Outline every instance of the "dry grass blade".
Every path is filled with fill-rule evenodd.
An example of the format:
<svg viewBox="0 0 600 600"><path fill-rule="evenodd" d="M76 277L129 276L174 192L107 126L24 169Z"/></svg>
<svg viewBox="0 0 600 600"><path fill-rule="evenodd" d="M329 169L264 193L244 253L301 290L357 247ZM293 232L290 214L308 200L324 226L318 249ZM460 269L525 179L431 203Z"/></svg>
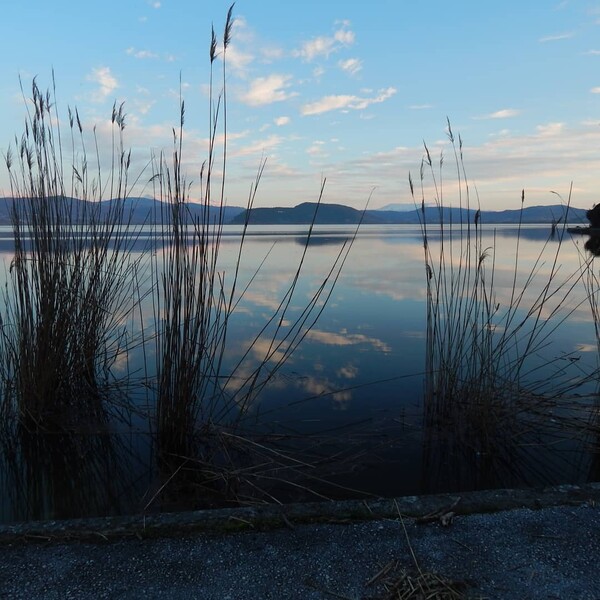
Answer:
<svg viewBox="0 0 600 600"><path fill-rule="evenodd" d="M466 600L470 597L465 593L469 586L462 582L457 582L430 572L420 572L416 574L412 574L407 571L401 570L381 581L385 591L377 600Z"/></svg>
<svg viewBox="0 0 600 600"><path fill-rule="evenodd" d="M383 589L381 593L375 596L369 596L369 600L467 600L469 596L465 594L470 586L463 582L458 582L431 572L423 570L419 564L408 534L404 520L396 501L394 501L399 520L402 526L409 551L414 565L413 569L405 569L397 559L389 562L374 576L367 582L367 586L377 585Z"/></svg>

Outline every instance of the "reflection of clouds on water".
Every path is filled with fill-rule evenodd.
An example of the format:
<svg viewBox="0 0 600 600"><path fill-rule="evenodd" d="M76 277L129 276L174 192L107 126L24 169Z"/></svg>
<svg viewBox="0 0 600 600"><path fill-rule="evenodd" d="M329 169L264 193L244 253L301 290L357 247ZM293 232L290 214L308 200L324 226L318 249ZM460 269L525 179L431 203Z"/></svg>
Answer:
<svg viewBox="0 0 600 600"><path fill-rule="evenodd" d="M404 331L403 333L403 337L409 339L418 339L422 340L426 339L426 332L424 331Z"/></svg>
<svg viewBox="0 0 600 600"><path fill-rule="evenodd" d="M338 390L338 386L334 385L328 378L319 378L311 376L305 376L297 380L297 386L312 396L318 397L325 396L332 399L334 403L334 407L343 410L345 409L352 398L352 390Z"/></svg>
<svg viewBox="0 0 600 600"><path fill-rule="evenodd" d="M340 333L328 332L316 329L312 329L307 335L307 339L321 344L337 346L343 346L367 344L379 351L386 353L391 352L391 347L385 342L376 338L369 337L363 334L354 334L348 333L346 329L342 329Z"/></svg>
<svg viewBox="0 0 600 600"><path fill-rule="evenodd" d="M242 307L248 309L247 305L251 304L255 306L267 308L271 311L275 312L280 308L281 300L280 289L278 286L272 285L266 287L264 282L261 281L261 290L247 290L244 294L242 302L236 309L236 311L240 310Z"/></svg>
<svg viewBox="0 0 600 600"><path fill-rule="evenodd" d="M598 346L594 344L593 344L579 343L581 344L576 344L575 349L576 351L583 352L595 352L598 350Z"/></svg>
<svg viewBox="0 0 600 600"><path fill-rule="evenodd" d="M349 364L338 369L336 373L338 377L348 379L354 379L357 375L359 370L355 365Z"/></svg>
<svg viewBox="0 0 600 600"><path fill-rule="evenodd" d="M367 292L370 296L381 296L389 298L397 302L408 300L425 300L426 292L422 245L413 243L409 245L403 241L397 245L390 245L388 238L381 239L370 237L358 238L351 252L352 266L343 273L344 284L353 288Z"/></svg>
<svg viewBox="0 0 600 600"><path fill-rule="evenodd" d="M273 343L271 339L263 338L254 342L252 346L252 354L260 361L277 362L282 361L289 346L289 342L281 342L277 341ZM293 361L293 355L286 359L286 364L291 364Z"/></svg>
<svg viewBox="0 0 600 600"><path fill-rule="evenodd" d="M123 375L127 374L130 370L130 366L129 359L130 352L126 350L117 352L112 363L112 371L116 374Z"/></svg>
<svg viewBox="0 0 600 600"><path fill-rule="evenodd" d="M398 302L409 300L425 301L426 297L426 287L424 284L425 276L423 273L419 278L420 286L415 282L409 282L404 278L400 281L388 278L383 278L383 268L380 274L373 274L369 277L362 278L355 280L355 287L359 289L368 291L370 294L388 297L392 300Z"/></svg>
<svg viewBox="0 0 600 600"><path fill-rule="evenodd" d="M288 394L280 392L291 392L294 388L303 394L303 398L297 399L301 402L312 400L320 400L321 398L332 401L334 409L345 409L352 398L352 390L346 389L325 377L310 375L299 375L295 373L279 373L269 379L268 388L270 393L277 391L280 398L284 400L279 408L286 408L287 398L292 397ZM246 409L250 408L259 398L254 395L247 397L243 394L236 396L241 392L248 390L248 383L253 375L252 365L246 364L239 368L234 375L226 383L224 387L225 391ZM358 374L358 369L352 366L338 370L337 376L351 378ZM340 374L346 369L345 374Z"/></svg>
<svg viewBox="0 0 600 600"><path fill-rule="evenodd" d="M247 388L248 384L252 379L255 372L256 365L247 363L237 368L235 373L225 381L224 390L232 396ZM281 377L271 377L268 385L270 390L285 390L290 383ZM244 404L245 408L248 408L248 401L254 402L255 398L254 396L250 399L242 395L235 399Z"/></svg>

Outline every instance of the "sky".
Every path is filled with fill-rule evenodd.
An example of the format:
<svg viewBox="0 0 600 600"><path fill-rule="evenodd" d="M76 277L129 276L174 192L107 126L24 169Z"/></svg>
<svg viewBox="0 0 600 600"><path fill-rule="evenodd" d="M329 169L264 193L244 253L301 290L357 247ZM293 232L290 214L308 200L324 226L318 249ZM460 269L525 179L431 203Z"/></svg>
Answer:
<svg viewBox="0 0 600 600"><path fill-rule="evenodd" d="M255 206L290 206L317 199L322 181L326 180L323 201L363 208L369 196L371 209L411 201L408 173L418 182L425 142L436 165L443 156L444 202L455 205L458 197L453 154L446 131L447 118L462 139L464 164L470 187L484 210L518 208L523 188L528 206L566 201L572 184L571 205L586 208L600 201L600 1L568 0L489 1L471 0L412 2L401 0L344 1L338 0L240 0L234 5L232 38L225 55L227 104L227 204L244 206L262 159L267 160L256 198ZM212 25L220 39L230 3L219 0L91 0L85 3L68 0L2 0L2 28L0 60L0 150L4 155L12 141L23 132L26 105L19 80L27 98L34 75L42 89L51 86L54 69L58 111L65 122L67 107L77 107L86 133L95 127L104 159L110 145L110 120L113 104L124 102L126 116L125 144L132 149L132 166L145 184L150 153L171 149L173 127L178 125L180 92L185 101L184 163L193 200L200 197L199 168L205 158L209 131L209 50ZM5 165L0 165L0 196L11 193ZM216 81L222 82L222 51L220 47ZM426 201L432 200L429 177Z"/></svg>

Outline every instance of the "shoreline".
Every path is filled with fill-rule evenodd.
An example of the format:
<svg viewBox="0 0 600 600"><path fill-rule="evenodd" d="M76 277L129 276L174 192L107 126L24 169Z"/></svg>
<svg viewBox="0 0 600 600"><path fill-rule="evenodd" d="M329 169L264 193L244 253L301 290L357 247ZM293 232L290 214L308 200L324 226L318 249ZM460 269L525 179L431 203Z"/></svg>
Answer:
<svg viewBox="0 0 600 600"><path fill-rule="evenodd" d="M384 499L331 501L216 509L170 513L60 520L35 521L0 525L0 545L37 541L45 543L71 541L102 542L132 538L140 539L162 537L169 538L200 533L234 533L244 531L264 531L295 527L302 524L347 523L405 517L417 519L451 513L457 516L492 513L520 509L536 510L560 506L576 506L585 504L600 505L600 482L577 485L568 484L543 488L521 489L504 489L412 496Z"/></svg>

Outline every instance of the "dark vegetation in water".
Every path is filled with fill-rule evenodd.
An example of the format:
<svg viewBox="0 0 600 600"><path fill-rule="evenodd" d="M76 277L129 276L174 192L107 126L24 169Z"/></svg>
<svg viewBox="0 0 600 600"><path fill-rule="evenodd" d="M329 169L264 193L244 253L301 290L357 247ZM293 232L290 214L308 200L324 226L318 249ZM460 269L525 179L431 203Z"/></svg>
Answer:
<svg viewBox="0 0 600 600"><path fill-rule="evenodd" d="M125 140L126 116L123 106L113 106L111 161L103 166L94 131L86 132L75 109L61 120L53 90L43 93L34 80L24 132L5 155L13 201L9 210L15 250L2 300L0 339L0 474L10 497L11 518L22 519L203 507L356 494L341 487L340 471L359 465L363 433L300 434L258 421L253 406L316 323L332 294L355 237L321 239L320 244L338 243L340 249L321 282L297 309L304 264L309 252L320 250L312 226L332 218L335 210L321 204L324 183L316 203L297 206L298 223L310 223L298 264L290 270L288 286L236 364L225 366L231 321L254 278L241 284L245 242L264 163L260 164L244 211L235 216L243 226L233 272L222 271L220 254L226 220L227 140L226 56L233 21L229 10L222 39L223 71L215 69L217 41L213 31L209 53L211 76L209 146L201 174L203 197L200 205L190 203L188 181L182 169L185 152L185 105L182 99L170 154L152 155L145 171L133 175ZM442 206L442 190L427 148L420 175L420 192L410 181L424 243L427 290L427 359L423 430L423 491L528 483L526 475L514 471L514 465L535 465L535 449L564 440L598 450L597 372L572 374L557 360L554 378L543 377L536 357L568 314L561 313L574 286L585 285L595 325L600 322L597 304L598 283L589 258L582 256L579 272L563 275L558 262L564 227L557 227L561 241L550 258L550 271L540 283L541 255L524 283L517 281L517 264L509 304L501 306L494 289L495 249L482 246L480 207L472 206L459 143L455 151L460 207L451 213ZM133 191L142 182L151 193L152 235L144 234ZM392 431L383 426L370 434L370 446L381 445L381 458L393 447ZM353 212L347 222L369 221L369 213ZM129 362L134 351L144 356L141 367ZM427 176L434 180L435 197L428 197ZM567 223L568 202L557 222ZM590 468L590 477L598 477L597 460ZM530 289L540 290L529 302Z"/></svg>
<svg viewBox="0 0 600 600"><path fill-rule="evenodd" d="M233 20L229 11L222 40L223 71L215 75L217 40L213 32L210 48L211 77L209 150L201 172L202 206L190 203L188 182L183 172L185 104L181 99L179 126L173 132L172 153L153 155L145 172L131 175L131 153L125 146L126 116L123 105L112 108L113 143L109 168L102 165L94 129L91 133L93 153L88 156L89 132L85 131L77 111L68 110L68 130L64 131L53 91L43 93L34 79L24 134L5 155L13 199L11 218L15 251L3 297L2 328L0 332L0 419L4 484L14 492L18 518L120 511L112 500L146 488L146 498L138 500L138 510L172 506L169 498L185 497L188 508L272 499L269 488L287 483L294 489L309 490L296 480L318 477L317 461L330 462L318 449L321 440L299 444L283 435L262 434L248 416L249 408L317 321L336 282L354 238L345 240L324 278L298 311L297 290L312 237L311 225L303 252L275 309L233 368L224 369L224 355L231 341L227 333L232 315L252 282L239 286L247 224L243 228L234 273L222 272L220 253L225 217L227 146L226 56ZM142 236L130 197L135 185L145 180L161 210L150 221L158 224L152 236ZM134 468L139 453L152 455L153 471L132 484L133 489L111 493L122 467ZM92 501L80 495L99 488L86 480L96 473L107 483L106 498ZM248 199L248 210L253 205L264 164L260 165ZM130 353L136 351L144 355L143 369L129 367ZM130 441L128 453L127 436L146 431L143 443ZM325 182L312 215L317 216ZM125 454L125 459L113 462L107 458ZM139 253L140 244L146 244L146 253Z"/></svg>
<svg viewBox="0 0 600 600"><path fill-rule="evenodd" d="M420 208L427 286L427 346L424 409L424 487L428 491L493 487L501 480L508 486L526 486L545 444L596 444L599 432L595 424L598 418L597 390L599 371L584 372L564 367L577 363L577 355L564 354L549 362L539 358L559 328L577 307L568 303L576 287L585 285L598 340L597 282L591 257L581 256L580 269L573 273L562 273L559 259L566 232L570 199L566 202L564 223L546 232L546 242L523 282L518 278L520 234L516 237L515 263L508 301L502 301L496 286L496 243L487 248L483 242L478 198L473 199L463 161L461 138L456 139L448 122L448 134L454 153L460 207L474 212L474 218L432 227L424 204L432 201L442 211L443 185L441 175L442 163L435 165L426 146L418 184L409 179L415 205ZM435 458L441 456L448 457L442 464ZM434 190L432 199L425 190Z"/></svg>

